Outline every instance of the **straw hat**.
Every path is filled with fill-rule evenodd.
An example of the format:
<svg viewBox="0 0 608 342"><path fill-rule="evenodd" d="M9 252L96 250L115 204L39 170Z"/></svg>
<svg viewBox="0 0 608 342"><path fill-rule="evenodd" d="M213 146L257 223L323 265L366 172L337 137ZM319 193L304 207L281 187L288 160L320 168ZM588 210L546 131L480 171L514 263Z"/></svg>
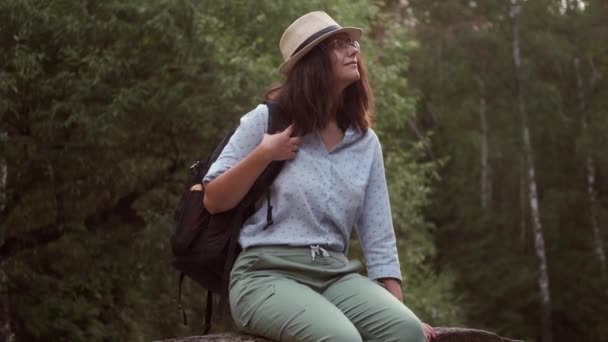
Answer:
<svg viewBox="0 0 608 342"><path fill-rule="evenodd" d="M337 33L347 33L352 40L359 40L364 32L358 27L342 27L330 17L327 13L320 11L316 11L304 15L293 22L285 31L280 39L279 46L284 60L279 69L280 73L287 74L296 63L299 60L308 52L326 38Z"/></svg>

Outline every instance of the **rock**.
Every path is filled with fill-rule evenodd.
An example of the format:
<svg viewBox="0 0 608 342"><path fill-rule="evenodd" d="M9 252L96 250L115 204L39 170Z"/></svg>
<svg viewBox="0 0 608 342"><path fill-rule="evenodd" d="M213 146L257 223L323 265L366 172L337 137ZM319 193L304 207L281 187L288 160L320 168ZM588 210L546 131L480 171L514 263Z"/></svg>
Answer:
<svg viewBox="0 0 608 342"><path fill-rule="evenodd" d="M434 327L437 336L432 342L524 342L520 340L514 340L501 337L493 333L481 330L463 328L441 327ZM216 334L201 336L195 336L171 339L155 342L273 342L264 338L238 333L231 333Z"/></svg>

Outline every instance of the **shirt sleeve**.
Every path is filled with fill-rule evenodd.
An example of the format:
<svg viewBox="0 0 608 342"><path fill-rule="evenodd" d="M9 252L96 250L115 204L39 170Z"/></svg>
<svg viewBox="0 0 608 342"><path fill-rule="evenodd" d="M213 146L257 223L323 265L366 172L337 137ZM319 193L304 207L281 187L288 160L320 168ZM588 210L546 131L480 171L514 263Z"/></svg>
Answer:
<svg viewBox="0 0 608 342"><path fill-rule="evenodd" d="M372 279L385 278L393 278L402 280L394 230L393 226L381 147L377 137L373 133L375 147L374 156L364 197L364 201L361 213L356 225L358 234L367 263L368 277Z"/></svg>
<svg viewBox="0 0 608 342"><path fill-rule="evenodd" d="M212 164L207 173L203 178L204 183L209 182L216 178L249 154L259 145L262 140L267 128L268 114L268 110L266 105L260 105L242 117L239 125L222 151L216 161Z"/></svg>

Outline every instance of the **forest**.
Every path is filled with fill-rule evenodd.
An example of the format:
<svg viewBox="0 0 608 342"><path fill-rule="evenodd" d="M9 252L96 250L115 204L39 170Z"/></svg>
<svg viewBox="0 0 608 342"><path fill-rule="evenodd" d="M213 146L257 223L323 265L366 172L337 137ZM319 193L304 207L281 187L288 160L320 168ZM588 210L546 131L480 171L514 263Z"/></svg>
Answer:
<svg viewBox="0 0 608 342"><path fill-rule="evenodd" d="M278 45L282 32L297 17L314 10L324 10L344 26L360 26L365 32L360 42L375 97L374 128L382 144L403 276L404 301L424 321L434 326L458 326L476 328L531 342L608 341L608 271L606 253L608 234L608 119L608 3L604 0L197 0L0 0L0 341L146 341L201 334L206 293L192 281L185 281L182 301L190 322L184 327L177 301L178 273L173 267L169 238L174 212L192 163L207 156L238 119L263 101L266 91L284 79L277 69L282 60ZM232 329L228 315L215 316L215 331ZM350 257L363 258L354 238Z"/></svg>

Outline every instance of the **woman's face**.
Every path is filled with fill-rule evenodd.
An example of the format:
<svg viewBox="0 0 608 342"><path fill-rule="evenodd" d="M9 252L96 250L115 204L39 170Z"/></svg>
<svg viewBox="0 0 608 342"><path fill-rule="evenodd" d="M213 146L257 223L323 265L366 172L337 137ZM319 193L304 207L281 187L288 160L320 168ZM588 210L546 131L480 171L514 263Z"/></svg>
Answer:
<svg viewBox="0 0 608 342"><path fill-rule="evenodd" d="M337 84L338 90L342 90L352 83L358 81L360 77L358 67L357 56L360 50L358 42L350 39L347 34L339 34L328 38L327 42L330 49L330 53L332 64L333 77Z"/></svg>

